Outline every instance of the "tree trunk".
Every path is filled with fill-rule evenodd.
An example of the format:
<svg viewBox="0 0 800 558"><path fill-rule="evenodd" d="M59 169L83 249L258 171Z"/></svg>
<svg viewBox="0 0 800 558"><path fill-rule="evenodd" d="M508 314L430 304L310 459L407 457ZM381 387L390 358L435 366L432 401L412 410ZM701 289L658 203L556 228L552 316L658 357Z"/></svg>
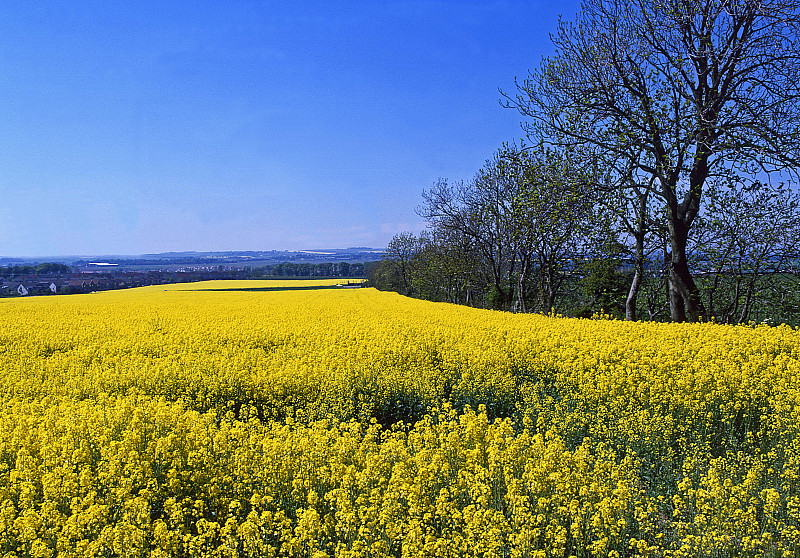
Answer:
<svg viewBox="0 0 800 558"><path fill-rule="evenodd" d="M625 306L625 321L636 321L637 317L636 309L639 291L643 280L644 270L644 241L646 233L647 205L648 190L641 191L637 191L639 205L635 232L634 230L635 246L634 250L635 264L635 271L626 301Z"/></svg>
<svg viewBox="0 0 800 558"><path fill-rule="evenodd" d="M555 271L553 268L552 264L549 264L547 269L546 278L547 276L546 294L547 298L546 305L546 310L548 313L553 312L557 293L557 287L555 284Z"/></svg>
<svg viewBox="0 0 800 558"><path fill-rule="evenodd" d="M670 269L668 280L668 289L670 309L671 318L673 322L686 322L686 313L683 299L674 280L673 282L672 270Z"/></svg>
<svg viewBox="0 0 800 558"><path fill-rule="evenodd" d="M636 309L639 290L643 279L643 261L640 260L638 254L634 274L626 301L625 306L626 311L625 316L625 321L636 321L637 317Z"/></svg>
<svg viewBox="0 0 800 558"><path fill-rule="evenodd" d="M671 233L671 255L669 273L670 309L673 321L678 322L689 321L693 322L706 320L706 311L701 298L700 293L691 275L686 255L686 247L688 239L688 229L680 220L670 223Z"/></svg>
<svg viewBox="0 0 800 558"><path fill-rule="evenodd" d="M515 304L515 312L519 312L526 313L527 311L524 298L525 295L528 272L530 265L530 259L526 257L522 259L521 268L518 278L517 289L517 300Z"/></svg>

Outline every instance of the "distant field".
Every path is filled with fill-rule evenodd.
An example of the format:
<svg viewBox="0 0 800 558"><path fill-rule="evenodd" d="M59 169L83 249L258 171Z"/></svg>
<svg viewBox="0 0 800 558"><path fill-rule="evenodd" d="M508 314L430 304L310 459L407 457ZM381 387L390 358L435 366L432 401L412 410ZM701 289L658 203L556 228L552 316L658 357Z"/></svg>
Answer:
<svg viewBox="0 0 800 558"><path fill-rule="evenodd" d="M207 281L153 286L149 288L173 291L202 290L230 291L239 290L279 290L329 288L344 285L354 285L363 283L363 279L334 278L332 279L292 279L270 280L229 280Z"/></svg>
<svg viewBox="0 0 800 558"><path fill-rule="evenodd" d="M495 556L794 556L800 549L800 332L792 328L636 323L511 314L420 301L370 289L335 289L333 281L226 281L168 285L79 295L0 300L0 553L9 556Z"/></svg>

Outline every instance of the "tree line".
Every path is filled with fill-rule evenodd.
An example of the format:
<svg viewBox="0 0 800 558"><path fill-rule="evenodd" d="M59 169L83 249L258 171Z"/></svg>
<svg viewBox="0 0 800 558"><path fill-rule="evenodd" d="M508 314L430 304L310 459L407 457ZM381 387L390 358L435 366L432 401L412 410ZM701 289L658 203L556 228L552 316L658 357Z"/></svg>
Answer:
<svg viewBox="0 0 800 558"><path fill-rule="evenodd" d="M800 2L793 0L671 0L655 3L644 0L586 0L574 22L561 22L552 37L556 52L516 83L516 92L502 92L504 105L523 114L526 141L502 146L470 180L457 182L441 179L425 191L418 212L429 225L421 234L401 233L390 242L383 261L368 272L372 284L413 296L505 310L589 315L600 312L630 319L686 321L715 320L731 324L767 320L797 324L800 320L799 268L800 198L794 188L800 166Z"/></svg>
<svg viewBox="0 0 800 558"><path fill-rule="evenodd" d="M331 277L354 278L361 278L365 277L365 264L360 262L353 263L345 262L299 263L284 262L284 263L250 268L252 278L275 277Z"/></svg>
<svg viewBox="0 0 800 558"><path fill-rule="evenodd" d="M68 265L60 263L48 262L35 265L22 265L0 266L0 277L6 277L11 278L26 275L33 275L68 274L72 272L72 268Z"/></svg>

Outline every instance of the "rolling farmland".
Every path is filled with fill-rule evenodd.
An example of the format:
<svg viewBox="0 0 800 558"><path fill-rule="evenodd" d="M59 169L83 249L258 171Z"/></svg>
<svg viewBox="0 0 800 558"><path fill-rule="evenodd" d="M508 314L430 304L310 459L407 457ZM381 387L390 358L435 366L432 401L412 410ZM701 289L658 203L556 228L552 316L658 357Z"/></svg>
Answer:
<svg viewBox="0 0 800 558"><path fill-rule="evenodd" d="M511 314L415 300L370 289L331 289L335 281L230 281L148 287L83 295L0 300L0 555L19 556L795 556L800 550L800 332L787 327L639 323Z"/></svg>

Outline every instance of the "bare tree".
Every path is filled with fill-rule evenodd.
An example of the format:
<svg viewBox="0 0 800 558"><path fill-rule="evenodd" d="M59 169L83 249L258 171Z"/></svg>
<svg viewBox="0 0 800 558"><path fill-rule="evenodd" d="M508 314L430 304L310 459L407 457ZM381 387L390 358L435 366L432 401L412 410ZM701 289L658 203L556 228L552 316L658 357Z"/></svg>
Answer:
<svg viewBox="0 0 800 558"><path fill-rule="evenodd" d="M518 237L515 222L515 202L519 197L521 185L521 171L516 161L503 156L503 150L499 150L469 182L452 185L442 178L429 190L423 192L424 203L417 211L425 218L433 230L457 232L470 240L484 266L485 281L492 289L495 305L499 308L508 308L514 298L516 259Z"/></svg>
<svg viewBox="0 0 800 558"><path fill-rule="evenodd" d="M705 206L704 217L700 225L695 253L698 260L696 267L705 273L700 287L709 313L718 321L728 323L745 323L753 319L758 309L769 308L771 314L776 314L783 301L777 303L768 297L770 293L797 289L797 277L792 273L800 251L800 195L781 185L773 186L756 182L741 182L724 189L710 189Z"/></svg>
<svg viewBox="0 0 800 558"><path fill-rule="evenodd" d="M573 154L568 152L543 149L523 149L509 151L506 156L519 159L523 173L523 184L515 204L516 212L516 233L517 258L521 265L518 283L518 297L520 309L525 311L524 297L528 280L535 279L538 311L548 312L553 309L564 282L574 270L576 257L587 250L580 244L588 235L587 229L593 204L587 195L587 189L591 182L590 177L580 167Z"/></svg>
<svg viewBox="0 0 800 558"><path fill-rule="evenodd" d="M593 166L602 170L594 170L590 175L596 177L592 190L597 203L611 220L617 223L620 235L630 247L633 258L633 272L625 303L625 319L634 322L637 318L637 307L640 290L645 279L646 266L649 258L646 248L648 236L652 231L654 219L653 194L655 177L639 170L639 161L643 155L643 150L634 155L633 151L621 157L612 153L602 153L587 156Z"/></svg>
<svg viewBox="0 0 800 558"><path fill-rule="evenodd" d="M687 242L701 207L706 180L732 172L788 172L796 176L800 155L800 21L797 0L586 0L575 23L561 23L553 38L557 51L519 83L515 95L505 95L506 103L530 119L525 128L531 137L562 145L582 145L636 161L636 169L654 177L651 193L661 198L669 231L669 277L671 317L676 321L705 319L708 315L687 260Z"/></svg>

